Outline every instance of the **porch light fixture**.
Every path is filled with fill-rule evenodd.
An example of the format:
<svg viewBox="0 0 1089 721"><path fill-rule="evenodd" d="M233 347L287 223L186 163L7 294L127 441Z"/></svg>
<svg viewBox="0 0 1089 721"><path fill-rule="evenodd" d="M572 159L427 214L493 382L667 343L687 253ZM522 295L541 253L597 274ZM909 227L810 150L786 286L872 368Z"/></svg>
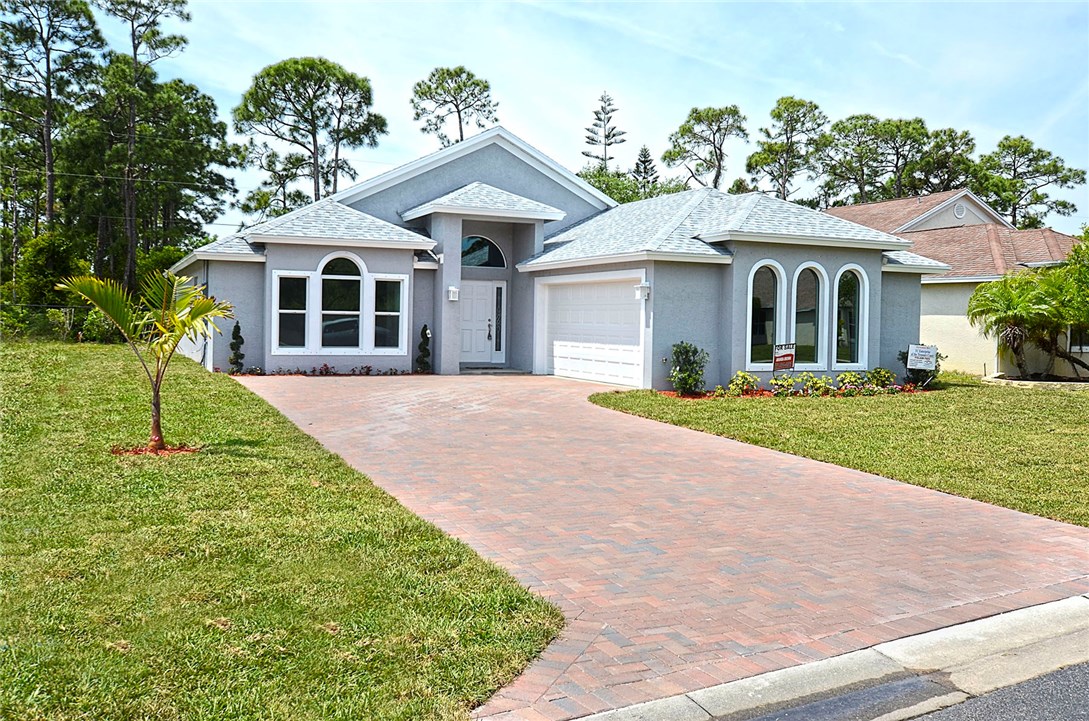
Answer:
<svg viewBox="0 0 1089 721"><path fill-rule="evenodd" d="M455 302L459 300L459 288L455 286L449 286L447 290L447 296L449 301L455 301Z"/></svg>
<svg viewBox="0 0 1089 721"><path fill-rule="evenodd" d="M647 300L650 295L650 284L646 282L642 282L634 286L635 292L635 298L638 300Z"/></svg>

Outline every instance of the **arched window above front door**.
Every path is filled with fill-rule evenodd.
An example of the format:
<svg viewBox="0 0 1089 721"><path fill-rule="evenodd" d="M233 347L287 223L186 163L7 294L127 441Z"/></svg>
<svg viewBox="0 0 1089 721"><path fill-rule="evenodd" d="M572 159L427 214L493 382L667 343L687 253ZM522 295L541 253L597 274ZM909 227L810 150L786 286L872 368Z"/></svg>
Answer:
<svg viewBox="0 0 1089 721"><path fill-rule="evenodd" d="M482 236L470 235L462 239L462 267L471 267L506 268L506 263L502 251L494 242Z"/></svg>

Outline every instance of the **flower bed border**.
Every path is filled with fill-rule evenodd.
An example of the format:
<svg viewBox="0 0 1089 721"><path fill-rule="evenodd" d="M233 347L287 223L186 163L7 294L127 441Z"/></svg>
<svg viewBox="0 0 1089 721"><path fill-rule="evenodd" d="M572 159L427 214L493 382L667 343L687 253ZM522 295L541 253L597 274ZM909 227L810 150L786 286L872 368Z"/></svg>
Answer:
<svg viewBox="0 0 1089 721"><path fill-rule="evenodd" d="M1045 390L1070 391L1089 391L1089 381L1041 381L999 378L994 376L982 377L982 384L989 385L1004 386Z"/></svg>

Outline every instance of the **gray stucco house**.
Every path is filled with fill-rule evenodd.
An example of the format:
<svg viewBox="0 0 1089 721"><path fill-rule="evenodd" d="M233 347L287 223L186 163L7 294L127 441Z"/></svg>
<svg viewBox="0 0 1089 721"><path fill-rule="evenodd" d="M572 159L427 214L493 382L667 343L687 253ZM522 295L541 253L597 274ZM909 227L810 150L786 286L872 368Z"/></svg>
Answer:
<svg viewBox="0 0 1089 721"><path fill-rule="evenodd" d="M206 285L208 293L233 303L244 334L247 364L270 371L330 365L341 371L368 365L377 370L412 370L422 325L431 328L434 371L454 375L468 368L505 368L641 387L666 388L671 345L685 339L709 351L708 384L726 383L737 369L770 376L772 344L792 341L798 344L798 369L830 373L883 366L898 371L897 352L919 340L921 275L948 271L948 266L907 251L908 242L889 234L758 193L731 195L703 188L621 206L505 129L497 127L288 214L218 240L189 254L171 269ZM228 339L224 336L183 350L210 369L227 367Z"/></svg>

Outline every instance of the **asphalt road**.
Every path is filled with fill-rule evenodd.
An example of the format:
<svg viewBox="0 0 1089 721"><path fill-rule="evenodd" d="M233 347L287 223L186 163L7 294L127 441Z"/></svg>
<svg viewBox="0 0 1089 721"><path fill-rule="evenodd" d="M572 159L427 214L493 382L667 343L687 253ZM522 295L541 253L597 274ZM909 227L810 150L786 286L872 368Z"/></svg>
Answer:
<svg viewBox="0 0 1089 721"><path fill-rule="evenodd" d="M1069 667L1014 686L1009 687L972 699L953 707L920 717L928 721L1089 721L1089 663Z"/></svg>

